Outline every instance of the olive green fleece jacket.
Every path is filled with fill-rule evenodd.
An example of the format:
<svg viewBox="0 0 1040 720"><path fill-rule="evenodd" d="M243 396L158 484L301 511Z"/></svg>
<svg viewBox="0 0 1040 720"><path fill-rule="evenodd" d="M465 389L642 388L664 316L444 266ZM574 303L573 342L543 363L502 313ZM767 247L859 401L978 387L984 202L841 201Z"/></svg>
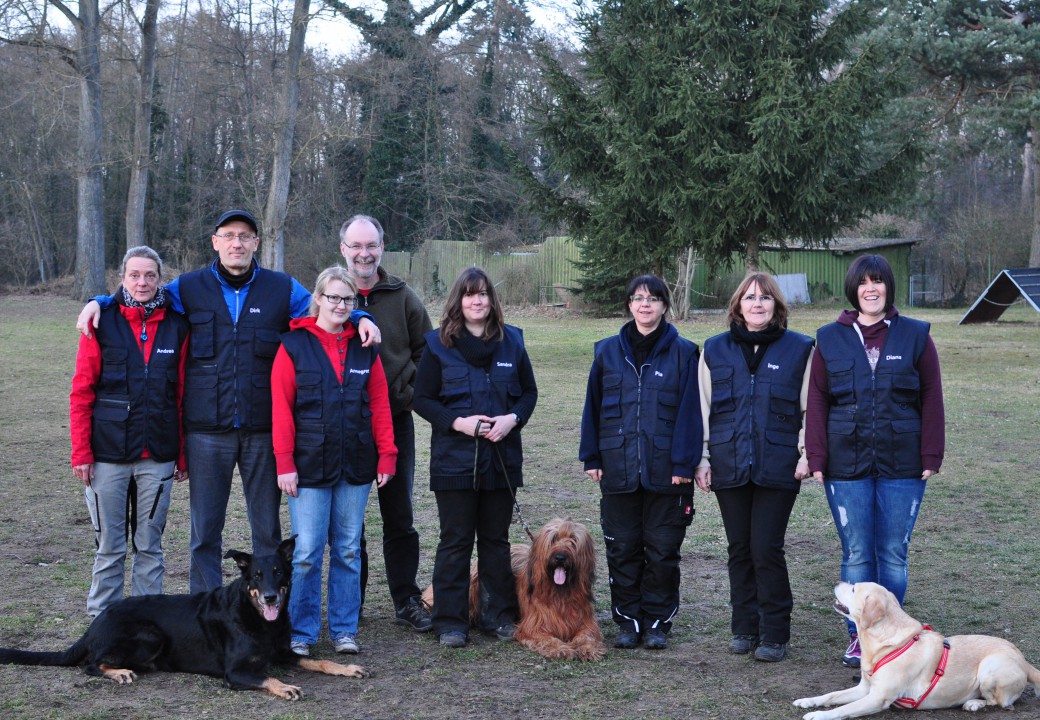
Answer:
<svg viewBox="0 0 1040 720"><path fill-rule="evenodd" d="M391 411L394 415L411 410L414 380L418 363L425 346L424 334L432 329L432 323L422 301L403 279L389 274L381 266L377 271L379 279L376 285L365 294L358 292L358 307L371 314L380 330L382 337L379 353L388 384Z"/></svg>

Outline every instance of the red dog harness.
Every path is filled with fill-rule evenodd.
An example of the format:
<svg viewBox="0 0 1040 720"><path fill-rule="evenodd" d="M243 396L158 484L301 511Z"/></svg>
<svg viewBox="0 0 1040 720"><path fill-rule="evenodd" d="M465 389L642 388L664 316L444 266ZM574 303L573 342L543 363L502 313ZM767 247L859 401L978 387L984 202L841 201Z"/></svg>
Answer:
<svg viewBox="0 0 1040 720"><path fill-rule="evenodd" d="M902 709L917 709L925 700L945 673L950 647L949 641L944 638L943 643L943 651L931 683L924 693L916 700L906 697L896 699L892 704ZM890 653L877 662L872 670L867 672L868 677L872 675L885 664L897 658L912 647L921 638L918 633L902 647ZM923 624L922 631L932 631L931 627Z"/></svg>

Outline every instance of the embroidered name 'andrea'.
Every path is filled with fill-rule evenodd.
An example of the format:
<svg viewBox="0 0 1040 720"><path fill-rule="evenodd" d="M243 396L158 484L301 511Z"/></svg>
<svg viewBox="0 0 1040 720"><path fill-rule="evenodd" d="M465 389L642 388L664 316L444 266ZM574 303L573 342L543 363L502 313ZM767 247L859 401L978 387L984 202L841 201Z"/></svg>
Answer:
<svg viewBox="0 0 1040 720"><path fill-rule="evenodd" d="M171 348L156 348L153 352L160 354L174 354L175 350Z"/></svg>

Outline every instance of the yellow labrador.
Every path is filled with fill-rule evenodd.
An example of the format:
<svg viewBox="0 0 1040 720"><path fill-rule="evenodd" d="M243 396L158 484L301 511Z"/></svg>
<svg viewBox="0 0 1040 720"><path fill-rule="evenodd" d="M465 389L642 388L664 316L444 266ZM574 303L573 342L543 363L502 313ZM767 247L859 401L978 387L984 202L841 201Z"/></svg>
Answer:
<svg viewBox="0 0 1040 720"><path fill-rule="evenodd" d="M890 591L874 583L842 583L835 587L835 610L856 622L862 653L862 680L856 687L819 696L794 700L794 706L805 709L838 705L835 709L806 713L803 720L839 720L877 713L894 704L903 708L934 709L961 706L964 710L977 711L988 705L1010 708L1029 684L1040 690L1040 671L1029 664L1013 644L1000 638L978 635L944 637L906 614Z"/></svg>

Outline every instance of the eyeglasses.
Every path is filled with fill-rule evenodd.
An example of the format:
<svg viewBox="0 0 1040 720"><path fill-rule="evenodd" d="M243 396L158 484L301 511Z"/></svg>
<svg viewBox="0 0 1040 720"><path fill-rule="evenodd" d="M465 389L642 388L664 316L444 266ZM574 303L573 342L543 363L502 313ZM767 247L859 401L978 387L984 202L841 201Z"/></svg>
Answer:
<svg viewBox="0 0 1040 720"><path fill-rule="evenodd" d="M333 307L336 307L343 303L348 307L353 307L357 297L353 295L349 296L331 295L322 293L322 296L326 298L330 302Z"/></svg>
<svg viewBox="0 0 1040 720"><path fill-rule="evenodd" d="M662 297L654 296L633 295L629 298L632 303L637 304L648 303L655 304L663 301Z"/></svg>
<svg viewBox="0 0 1040 720"><path fill-rule="evenodd" d="M228 242L238 241L244 243L252 242L258 239L258 236L254 234L238 234L226 233L224 234L217 234L216 236Z"/></svg>
<svg viewBox="0 0 1040 720"><path fill-rule="evenodd" d="M366 251L370 253L376 252L381 246L380 244L368 244L364 245L354 244L344 244L343 247L352 252L357 252Z"/></svg>

